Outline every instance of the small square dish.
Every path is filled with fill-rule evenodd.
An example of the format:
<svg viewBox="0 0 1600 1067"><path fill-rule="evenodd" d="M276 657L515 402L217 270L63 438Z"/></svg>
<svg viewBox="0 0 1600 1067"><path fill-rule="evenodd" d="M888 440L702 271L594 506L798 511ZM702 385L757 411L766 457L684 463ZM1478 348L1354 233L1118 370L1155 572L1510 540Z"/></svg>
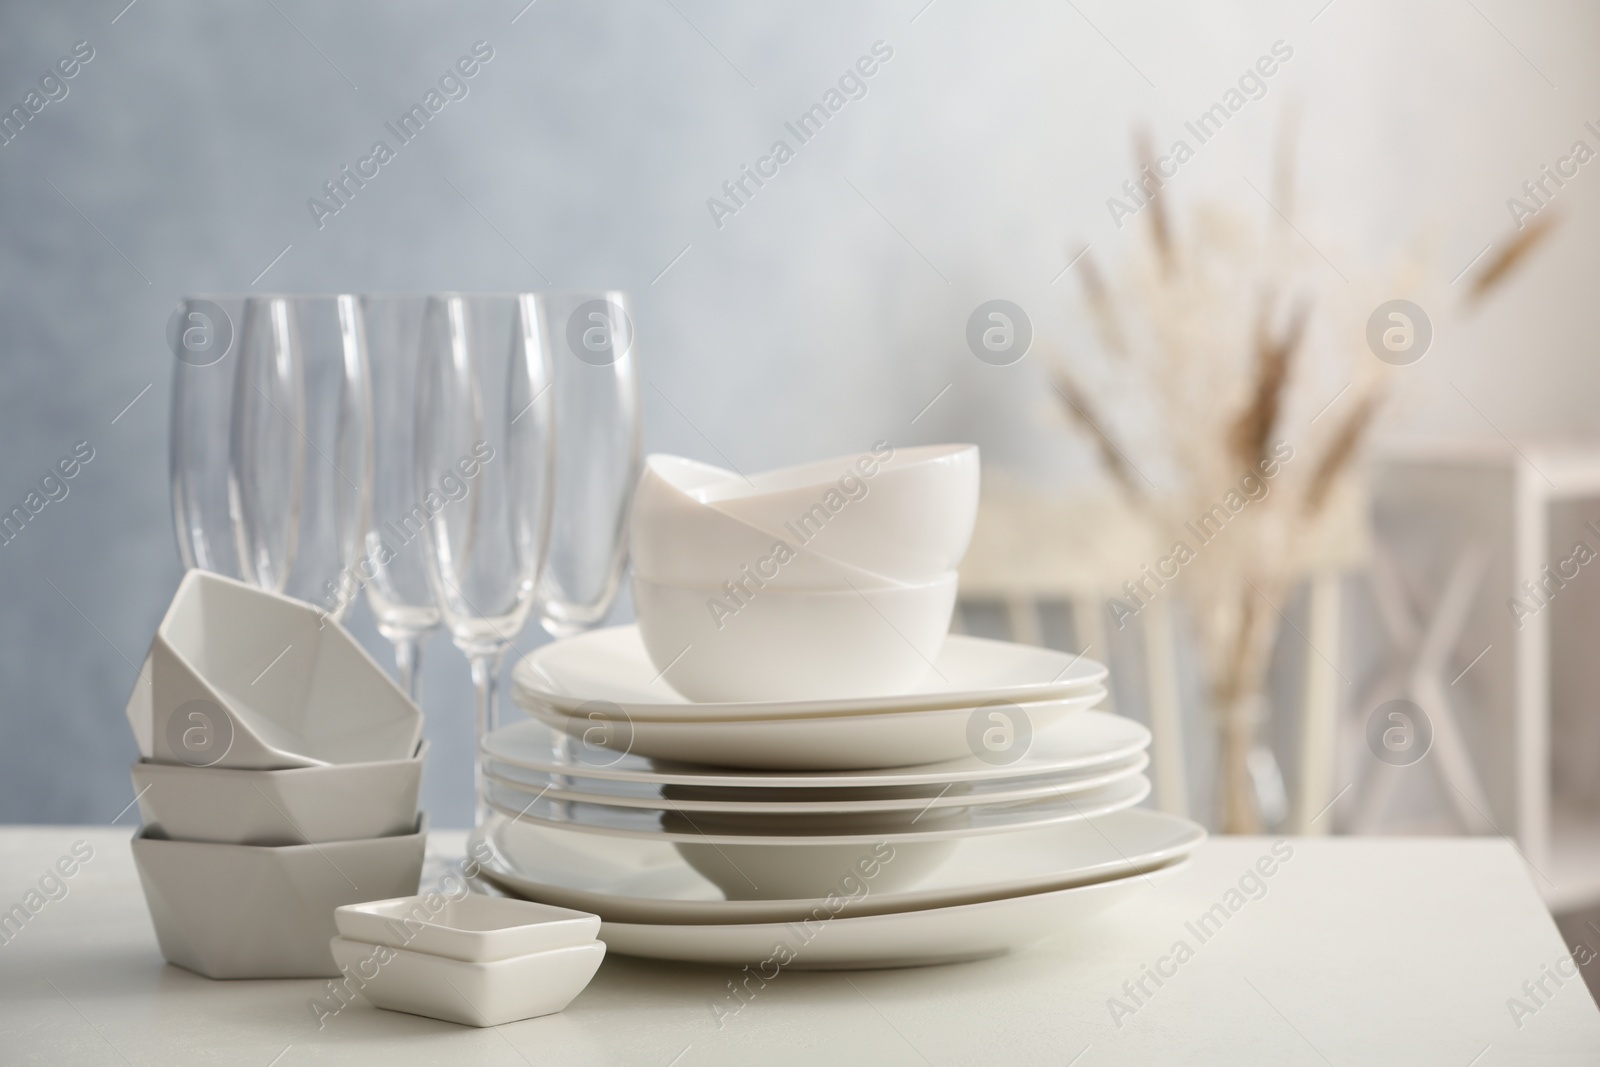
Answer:
<svg viewBox="0 0 1600 1067"><path fill-rule="evenodd" d="M335 923L342 938L473 963L484 963L593 943L602 923L598 915L516 899L470 894L457 900L435 893L340 906L335 913Z"/></svg>
<svg viewBox="0 0 1600 1067"><path fill-rule="evenodd" d="M337 937L329 945L346 978L373 1006L471 1026L494 1026L562 1011L590 982L605 955L605 945L599 941L486 963L473 963Z"/></svg>

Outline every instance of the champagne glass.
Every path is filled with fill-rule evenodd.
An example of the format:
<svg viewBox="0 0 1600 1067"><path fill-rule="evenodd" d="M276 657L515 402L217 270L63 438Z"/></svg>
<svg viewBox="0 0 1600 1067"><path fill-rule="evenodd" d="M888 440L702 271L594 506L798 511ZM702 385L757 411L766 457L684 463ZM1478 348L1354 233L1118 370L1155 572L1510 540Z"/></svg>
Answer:
<svg viewBox="0 0 1600 1067"><path fill-rule="evenodd" d="M627 295L618 291L540 294L545 330L542 339L552 358L557 433L555 491L549 553L538 590L540 621L545 630L557 638L588 630L603 621L616 598L626 557L628 513L640 470L640 408L634 324Z"/></svg>
<svg viewBox="0 0 1600 1067"><path fill-rule="evenodd" d="M448 294L430 298L425 312L417 389L415 491L427 518L424 528L428 581L453 640L470 661L475 692L477 743L497 725L497 673L506 649L519 634L531 612L548 541L553 488L551 361L543 342L542 308L533 295L479 296ZM485 813L482 763L474 752L479 821Z"/></svg>
<svg viewBox="0 0 1600 1067"><path fill-rule="evenodd" d="M290 305L298 332L306 386L304 404L307 458L297 556L284 590L291 596L322 604L328 617L341 622L371 572L371 561L361 556L372 507L374 456L372 380L365 326L358 299L352 295L290 297Z"/></svg>
<svg viewBox="0 0 1600 1067"><path fill-rule="evenodd" d="M245 297L219 295L182 297L168 321L167 340L175 358L169 436L169 466L174 521L180 558L185 570L199 568L237 578L240 574L229 506L229 432L235 372L239 362L236 331L242 315Z"/></svg>
<svg viewBox="0 0 1600 1067"><path fill-rule="evenodd" d="M275 592L283 592L297 551L305 472L305 395L302 353L290 301L281 295L246 299L240 331L240 352L233 392L229 469L229 503L242 577L253 585Z"/></svg>
<svg viewBox="0 0 1600 1067"><path fill-rule="evenodd" d="M374 455L370 371L363 321L354 295L270 296L245 300L239 366L234 384L230 495L242 577L258 586L321 605L336 622L344 617L365 570L359 557L371 508Z"/></svg>
<svg viewBox="0 0 1600 1067"><path fill-rule="evenodd" d="M363 295L362 311L373 361L373 427L377 443L371 516L364 533L364 560L370 561L371 576L364 582L368 603L381 634L393 644L399 681L414 701L418 699L422 643L440 625L441 615L427 576L426 550L422 538L428 515L417 489L415 436L419 360L422 350L422 327L429 299L425 296Z"/></svg>

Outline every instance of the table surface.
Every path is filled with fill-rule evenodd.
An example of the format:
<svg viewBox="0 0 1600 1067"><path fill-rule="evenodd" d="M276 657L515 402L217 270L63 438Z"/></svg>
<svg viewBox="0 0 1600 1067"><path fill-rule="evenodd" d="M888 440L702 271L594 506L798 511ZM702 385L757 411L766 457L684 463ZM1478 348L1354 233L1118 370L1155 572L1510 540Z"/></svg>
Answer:
<svg viewBox="0 0 1600 1067"><path fill-rule="evenodd" d="M93 848L93 858L0 951L0 1064L297 1064L338 1062L495 1065L621 1063L682 1067L733 1063L1014 1064L1204 1063L1474 1065L1600 1062L1600 1012L1566 959L1591 947L1565 946L1516 852L1504 841L1484 839L1287 839L1293 854L1257 887L1248 874L1275 843L1265 838L1212 839L1197 853L1191 868L1096 921L1016 954L982 962L905 970L835 973L783 972L737 1015L714 1016L734 972L610 956L591 985L561 1014L484 1031L375 1009L360 1000L319 1028L307 1002L325 986L322 979L216 983L162 963L122 828L13 827L0 829L0 909L8 910L78 841ZM1203 943L1187 925L1218 902L1237 905L1233 916ZM460 855L464 835L439 831L429 844L438 858ZM1138 1000L1125 989L1166 956L1162 985L1146 977Z"/></svg>

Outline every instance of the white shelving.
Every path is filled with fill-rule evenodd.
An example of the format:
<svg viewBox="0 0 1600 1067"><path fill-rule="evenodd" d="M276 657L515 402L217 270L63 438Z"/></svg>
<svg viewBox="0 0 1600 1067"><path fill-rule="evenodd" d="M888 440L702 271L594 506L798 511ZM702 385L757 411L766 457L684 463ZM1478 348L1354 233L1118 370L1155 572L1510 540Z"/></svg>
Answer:
<svg viewBox="0 0 1600 1067"><path fill-rule="evenodd" d="M1600 536L1585 527L1585 513L1600 515L1600 443L1513 444L1504 440L1415 444L1388 452L1373 483L1377 538L1408 563L1424 584L1438 585L1440 573L1458 553L1474 549L1489 553L1485 584L1457 650L1463 667L1482 651L1467 688L1475 705L1467 718L1474 761L1485 782L1493 823L1511 835L1533 869L1532 876L1552 909L1565 910L1600 903L1600 805L1591 794L1600 771L1600 734L1594 728L1600 709L1600 658L1587 654L1585 643L1600 637L1600 563L1558 569L1579 539L1600 553ZM1514 609L1514 598L1530 610Z"/></svg>

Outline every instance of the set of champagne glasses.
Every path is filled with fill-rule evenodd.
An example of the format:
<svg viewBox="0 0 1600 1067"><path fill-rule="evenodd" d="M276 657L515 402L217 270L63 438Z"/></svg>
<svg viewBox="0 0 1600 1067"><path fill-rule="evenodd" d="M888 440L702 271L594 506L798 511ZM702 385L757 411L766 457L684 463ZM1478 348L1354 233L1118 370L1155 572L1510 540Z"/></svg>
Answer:
<svg viewBox="0 0 1600 1067"><path fill-rule="evenodd" d="M504 653L534 615L547 632L561 638L598 626L613 605L623 570L628 507L640 464L639 398L634 327L627 295L613 291L494 294L209 296L183 298L169 320L168 340L176 357L169 454L175 522L182 562L320 605L337 622L364 595L381 633L393 644L399 682L417 699L422 642L442 624L471 664L479 739L497 725L497 679Z"/></svg>

